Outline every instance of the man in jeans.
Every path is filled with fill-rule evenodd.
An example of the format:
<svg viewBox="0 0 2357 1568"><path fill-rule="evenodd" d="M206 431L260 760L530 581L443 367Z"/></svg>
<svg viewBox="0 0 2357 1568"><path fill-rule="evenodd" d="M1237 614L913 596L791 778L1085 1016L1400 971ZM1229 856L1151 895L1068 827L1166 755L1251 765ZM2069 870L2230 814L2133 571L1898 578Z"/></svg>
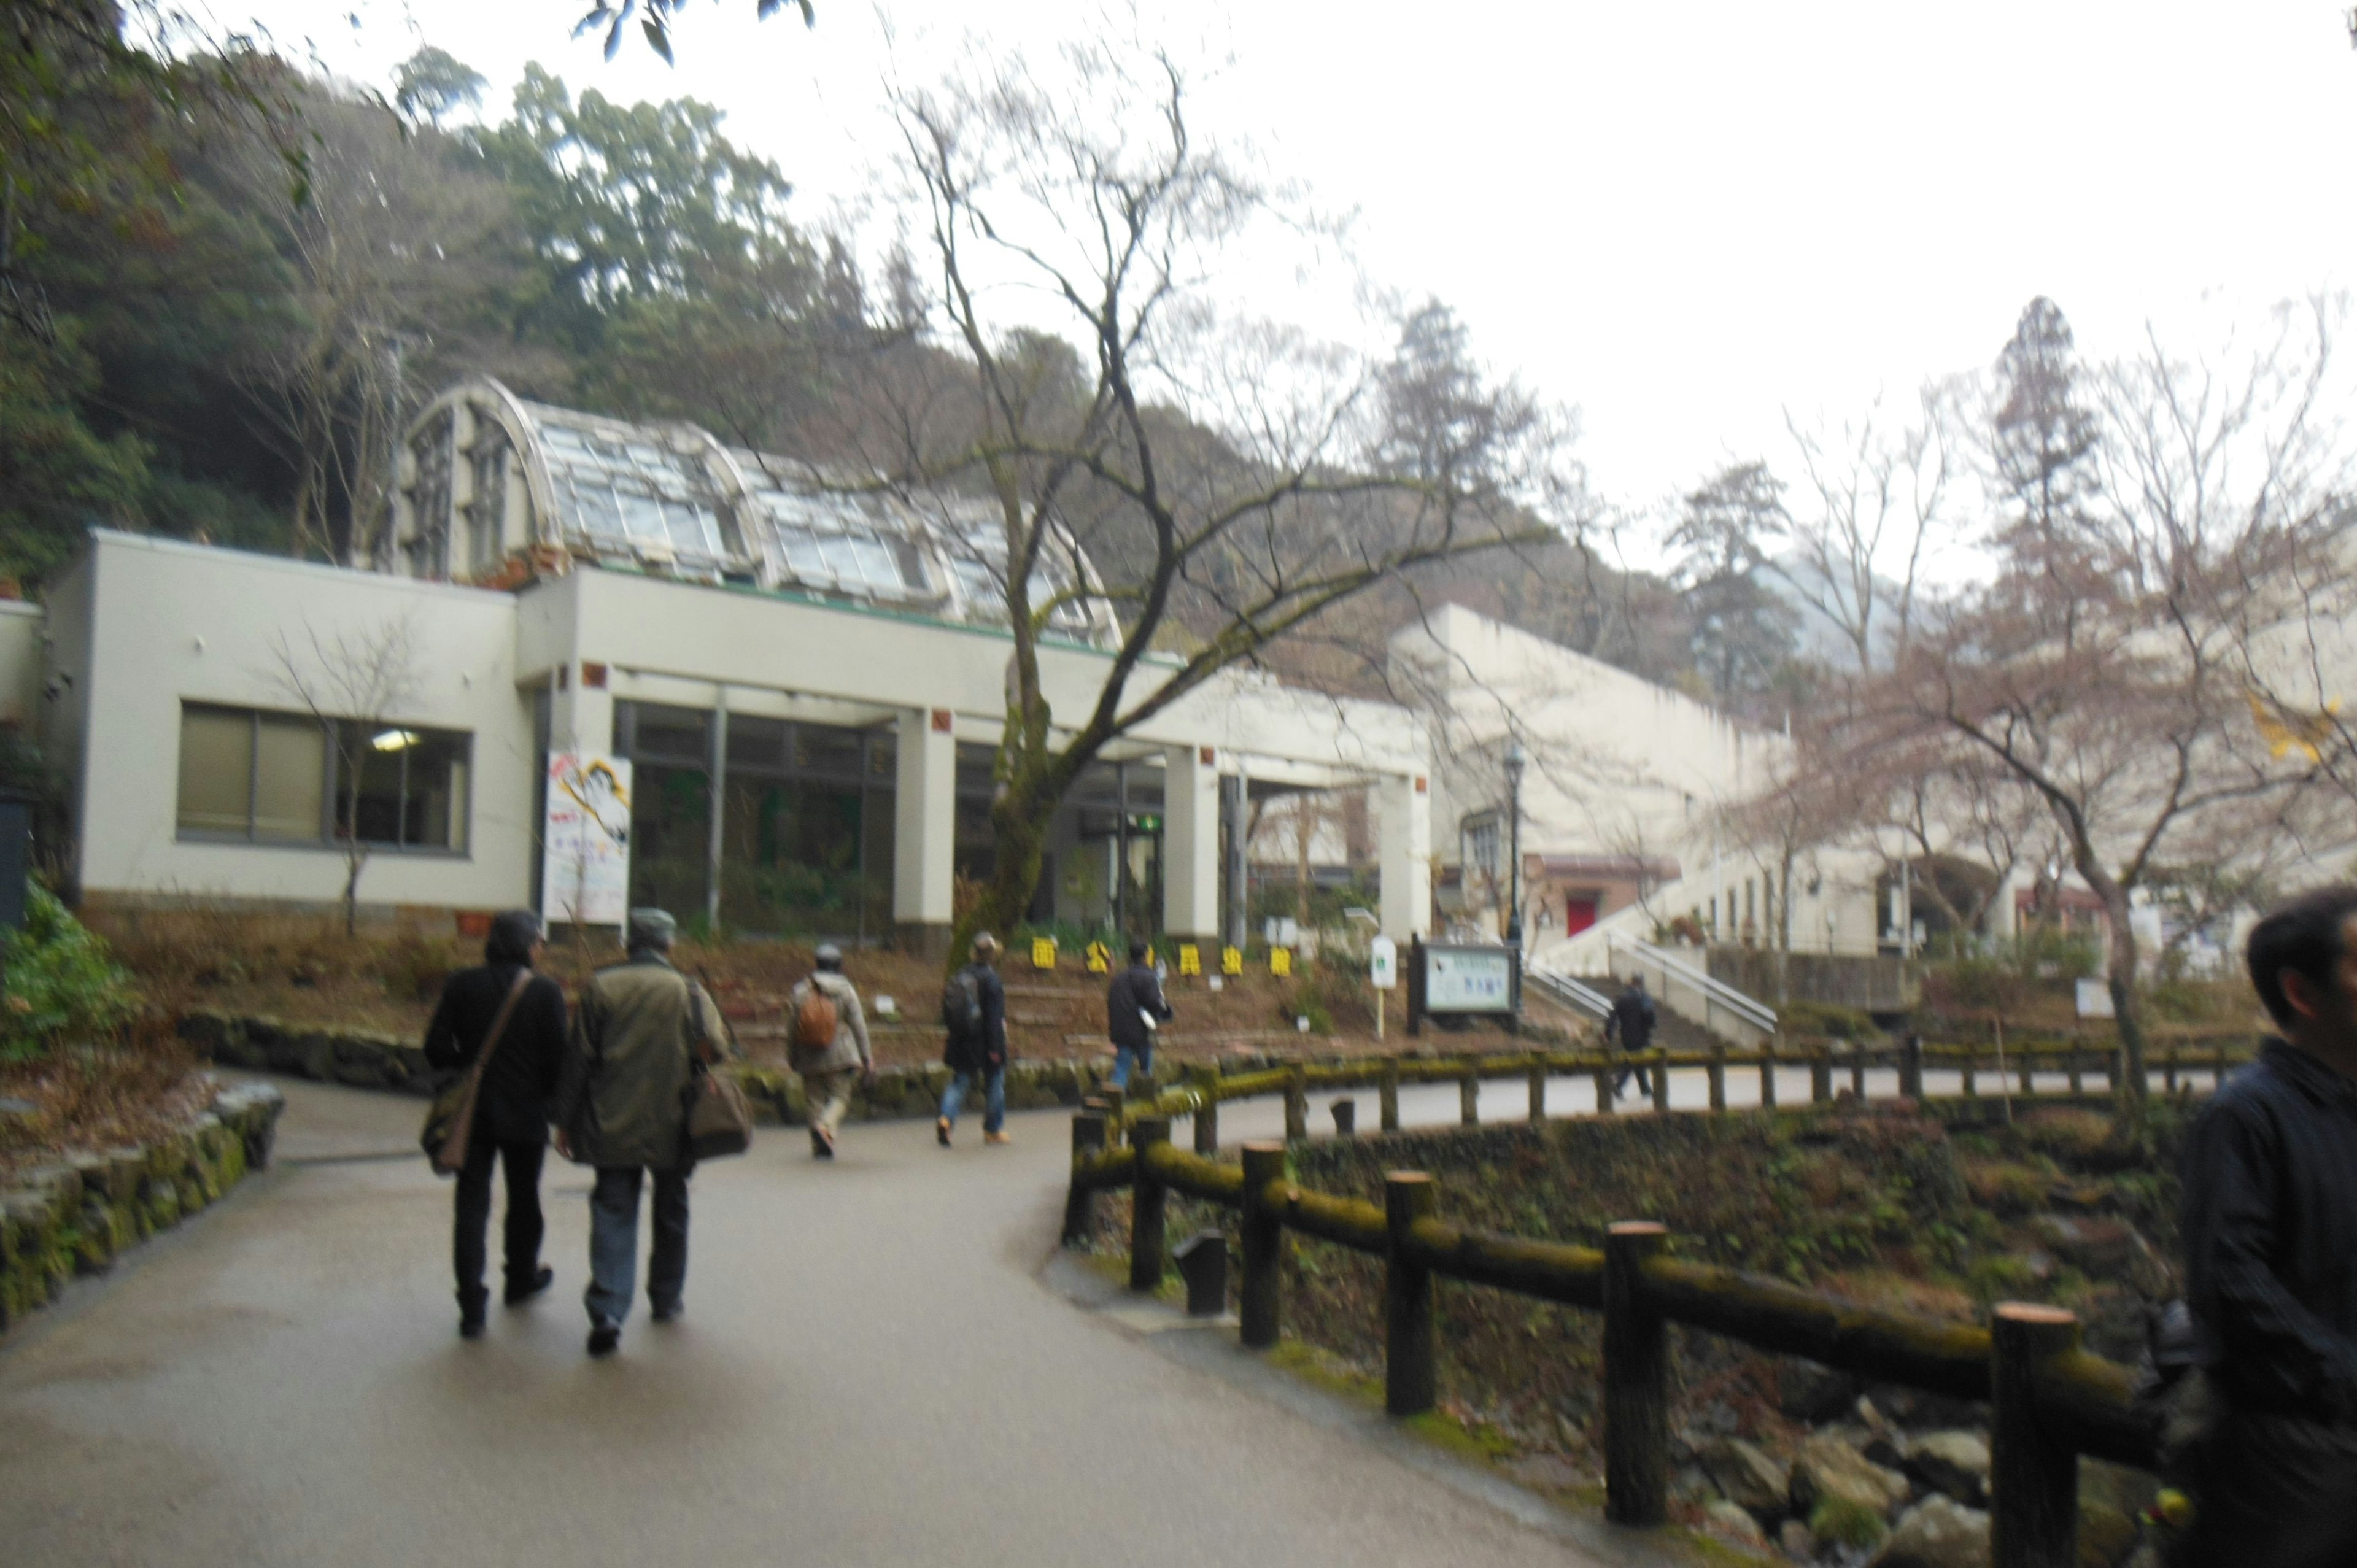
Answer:
<svg viewBox="0 0 2357 1568"><path fill-rule="evenodd" d="M1148 950L1145 942L1133 940L1128 947L1129 966L1112 979L1107 991L1108 1034L1115 1048L1115 1063L1111 1081L1117 1090L1126 1090L1134 1065L1146 1075L1152 1073L1154 1036L1158 1026L1174 1015L1161 990L1157 974L1146 962Z"/></svg>
<svg viewBox="0 0 2357 1568"><path fill-rule="evenodd" d="M950 1147L954 1125L970 1085L978 1081L985 1097L984 1125L985 1144L1004 1144L1012 1141L1005 1132L1005 1073L1008 1057L1005 1023L1005 990L995 965L1002 950L996 938L986 931L976 936L971 949L972 961L953 976L945 993L943 1012L947 1038L943 1059L952 1075L941 1101L936 1130L939 1145Z"/></svg>
<svg viewBox="0 0 2357 1568"><path fill-rule="evenodd" d="M2283 1034L2213 1095L2192 1126L2181 1163L2181 1219L2187 1292L2221 1414L2196 1454L2197 1515L2182 1563L2244 1568L2325 1568L2357 1562L2357 887L2342 886L2310 893L2276 908L2252 929L2246 957L2256 993Z"/></svg>
<svg viewBox="0 0 2357 1568"><path fill-rule="evenodd" d="M554 1109L559 1154L597 1169L591 1201L591 1282L584 1298L592 1324L587 1350L599 1358L615 1350L634 1292L639 1202L644 1173L653 1172L653 1240L649 1266L649 1298L652 1320L666 1323L680 1313L686 1265L689 1176L694 1165L683 1141L684 1099L694 1058L711 1063L721 1056L722 1027L710 996L669 962L676 922L662 909L640 908L629 911L627 961L597 971L585 989L575 1016L572 1040Z"/></svg>

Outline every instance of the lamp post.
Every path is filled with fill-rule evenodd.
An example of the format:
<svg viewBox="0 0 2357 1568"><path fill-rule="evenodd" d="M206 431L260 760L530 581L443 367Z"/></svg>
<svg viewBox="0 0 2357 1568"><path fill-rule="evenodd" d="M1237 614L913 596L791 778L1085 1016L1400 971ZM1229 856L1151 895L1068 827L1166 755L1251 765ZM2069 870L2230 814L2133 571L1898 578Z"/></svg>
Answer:
<svg viewBox="0 0 2357 1568"><path fill-rule="evenodd" d="M1510 738L1503 759L1509 792L1510 899L1506 940L1509 946L1519 951L1523 944L1523 917L1519 883L1521 865L1519 844L1520 814L1519 793L1526 761L1525 754L1517 740Z"/></svg>

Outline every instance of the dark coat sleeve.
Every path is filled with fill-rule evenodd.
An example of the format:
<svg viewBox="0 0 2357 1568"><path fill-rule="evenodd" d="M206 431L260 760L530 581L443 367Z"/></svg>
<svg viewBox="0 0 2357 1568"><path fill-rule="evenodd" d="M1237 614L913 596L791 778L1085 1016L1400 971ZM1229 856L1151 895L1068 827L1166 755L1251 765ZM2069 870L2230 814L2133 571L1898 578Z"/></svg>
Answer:
<svg viewBox="0 0 2357 1568"><path fill-rule="evenodd" d="M1002 1065L1010 1058L1006 1027L1006 994L1003 981L996 971L985 965L978 973L978 999L983 1015L985 1059L994 1064Z"/></svg>
<svg viewBox="0 0 2357 1568"><path fill-rule="evenodd" d="M2244 1101L2214 1103L2196 1120L2181 1165L2181 1222L2189 1305L2216 1342L2230 1387L2270 1408L2329 1408L2345 1418L2357 1413L2357 1346L2293 1296L2272 1266L2278 1246L2276 1174L2284 1161L2283 1131L2256 1104Z"/></svg>

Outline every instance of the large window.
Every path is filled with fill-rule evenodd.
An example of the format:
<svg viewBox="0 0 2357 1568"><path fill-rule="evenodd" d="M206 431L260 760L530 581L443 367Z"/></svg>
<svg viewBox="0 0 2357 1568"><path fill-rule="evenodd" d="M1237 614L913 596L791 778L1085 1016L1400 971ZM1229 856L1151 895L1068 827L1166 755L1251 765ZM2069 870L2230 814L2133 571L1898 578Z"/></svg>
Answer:
<svg viewBox="0 0 2357 1568"><path fill-rule="evenodd" d="M184 837L316 844L341 840L357 829L361 842L383 847L463 851L467 846L470 737L455 732L335 722L328 725L308 716L188 703L183 705L178 774L178 827ZM355 772L360 785L356 800L348 786Z"/></svg>

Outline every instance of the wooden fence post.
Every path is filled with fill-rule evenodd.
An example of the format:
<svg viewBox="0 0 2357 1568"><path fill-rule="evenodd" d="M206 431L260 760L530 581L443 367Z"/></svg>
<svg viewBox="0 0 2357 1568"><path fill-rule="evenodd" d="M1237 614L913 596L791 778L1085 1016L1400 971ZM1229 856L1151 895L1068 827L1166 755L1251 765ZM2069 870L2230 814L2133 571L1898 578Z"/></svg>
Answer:
<svg viewBox="0 0 2357 1568"><path fill-rule="evenodd" d="M1534 1058L1527 1071L1528 1119L1534 1122L1543 1122L1546 1115L1547 1069L1544 1058Z"/></svg>
<svg viewBox="0 0 2357 1568"><path fill-rule="evenodd" d="M1386 1133L1398 1131L1400 1127L1398 1093L1398 1065L1395 1059L1384 1062L1379 1087L1379 1118L1381 1130Z"/></svg>
<svg viewBox="0 0 2357 1568"><path fill-rule="evenodd" d="M1900 1093L1902 1098L1920 1102L1923 1097L1922 1058L1922 1043L1920 1034L1909 1033L1902 1041L1900 1054Z"/></svg>
<svg viewBox="0 0 2357 1568"><path fill-rule="evenodd" d="M1976 1068L1976 1054L1971 1046L1965 1046L1961 1070L1961 1092L1966 1098L1977 1097Z"/></svg>
<svg viewBox="0 0 2357 1568"><path fill-rule="evenodd" d="M1385 1283L1386 1353L1386 1412L1393 1416L1413 1416L1432 1409L1437 1398L1437 1362L1435 1287L1431 1272L1412 1262L1406 1255L1407 1232L1414 1223L1435 1213L1437 1193L1431 1176L1423 1173L1390 1172L1385 1179L1385 1208L1388 1234Z"/></svg>
<svg viewBox="0 0 2357 1568"><path fill-rule="evenodd" d="M2066 1050L2069 1092L2075 1097L2083 1092L2083 1054L2075 1045Z"/></svg>
<svg viewBox="0 0 2357 1568"><path fill-rule="evenodd" d="M1778 1105L1776 1077L1777 1058L1774 1036L1770 1036L1763 1044L1760 1069L1760 1104L1763 1108L1773 1109Z"/></svg>
<svg viewBox="0 0 2357 1568"><path fill-rule="evenodd" d="M1626 1525L1658 1526L1665 1522L1669 1463L1668 1425L1669 1378L1666 1320L1647 1307L1640 1272L1644 1262L1665 1250L1666 1229L1653 1222L1619 1222L1608 1227L1603 1292L1607 1518Z"/></svg>
<svg viewBox="0 0 2357 1568"><path fill-rule="evenodd" d="M1264 1208L1263 1197L1268 1186L1286 1175L1286 1146L1280 1143L1251 1142L1243 1146L1242 1272L1240 1285L1241 1343L1246 1348L1265 1350L1279 1341L1282 1224Z"/></svg>
<svg viewBox="0 0 2357 1568"><path fill-rule="evenodd" d="M2177 1092L2179 1077L2179 1047L2172 1043L2164 1050L2163 1058L2165 1092L2172 1096Z"/></svg>
<svg viewBox="0 0 2357 1568"><path fill-rule="evenodd" d="M1726 1064L1727 1049L1724 1042L1712 1045L1707 1070L1710 1111L1723 1113L1727 1109L1726 1088Z"/></svg>
<svg viewBox="0 0 2357 1568"><path fill-rule="evenodd" d="M1161 1115L1140 1115L1132 1125L1132 1143L1137 1155L1133 1187L1133 1219L1129 1289L1148 1294L1159 1289L1167 1265L1165 1224L1167 1187L1148 1170L1148 1157L1154 1147L1169 1143L1170 1119Z"/></svg>
<svg viewBox="0 0 2357 1568"><path fill-rule="evenodd" d="M1996 1307L1992 1321L1991 1445L1992 1555L1994 1568L2075 1568L2078 1514L2078 1455L2068 1443L2049 1434L2038 1413L2036 1386L2042 1365L2078 1348L2080 1326L2070 1311L2037 1305L2004 1302Z"/></svg>
<svg viewBox="0 0 2357 1568"><path fill-rule="evenodd" d="M1308 1138L1308 1113L1306 1073L1297 1066L1292 1072L1285 1091L1286 1136L1289 1142Z"/></svg>
<svg viewBox="0 0 2357 1568"><path fill-rule="evenodd" d="M1598 1068L1595 1072L1596 1111L1598 1116L1609 1116L1614 1113L1614 1071L1609 1066Z"/></svg>
<svg viewBox="0 0 2357 1568"><path fill-rule="evenodd" d="M1480 1080L1476 1071L1468 1070L1459 1081L1460 1096L1460 1123L1467 1126L1478 1125L1480 1121L1479 1102Z"/></svg>
<svg viewBox="0 0 2357 1568"><path fill-rule="evenodd" d="M1216 1068L1198 1069L1194 1075L1200 1103L1193 1115L1193 1143L1195 1153L1208 1157L1217 1155L1219 1105L1216 1094L1219 1075Z"/></svg>
<svg viewBox="0 0 2357 1568"><path fill-rule="evenodd" d="M1811 1097L1813 1103L1825 1103L1833 1100L1831 1047L1820 1041L1813 1048L1811 1058Z"/></svg>
<svg viewBox="0 0 2357 1568"><path fill-rule="evenodd" d="M2107 1088L2115 1094L2119 1090L2126 1072L2125 1046L2115 1045L2104 1059L2104 1068Z"/></svg>
<svg viewBox="0 0 2357 1568"><path fill-rule="evenodd" d="M1355 1100L1346 1097L1333 1101L1329 1108L1337 1137L1347 1138L1355 1136Z"/></svg>
<svg viewBox="0 0 2357 1568"><path fill-rule="evenodd" d="M1866 1097L1867 1051L1864 1041L1854 1041L1851 1046L1850 1063L1851 1090L1854 1098L1862 1102Z"/></svg>
<svg viewBox="0 0 2357 1568"><path fill-rule="evenodd" d="M2213 1047L2213 1068L2212 1089L2222 1087L2228 1069L2228 1050L2222 1038Z"/></svg>
<svg viewBox="0 0 2357 1568"><path fill-rule="evenodd" d="M1092 1231L1096 1211L1095 1190L1074 1180L1069 1188L1061 1238L1062 1244L1070 1248L1083 1245ZM1083 1110L1073 1116L1071 1144L1075 1162L1085 1155L1104 1148L1106 1136L1105 1120L1101 1112Z"/></svg>
<svg viewBox="0 0 2357 1568"><path fill-rule="evenodd" d="M1652 1097L1656 1112L1666 1113L1670 1108L1670 1094L1668 1070L1668 1054L1665 1048L1656 1048L1647 1052L1652 1069Z"/></svg>

